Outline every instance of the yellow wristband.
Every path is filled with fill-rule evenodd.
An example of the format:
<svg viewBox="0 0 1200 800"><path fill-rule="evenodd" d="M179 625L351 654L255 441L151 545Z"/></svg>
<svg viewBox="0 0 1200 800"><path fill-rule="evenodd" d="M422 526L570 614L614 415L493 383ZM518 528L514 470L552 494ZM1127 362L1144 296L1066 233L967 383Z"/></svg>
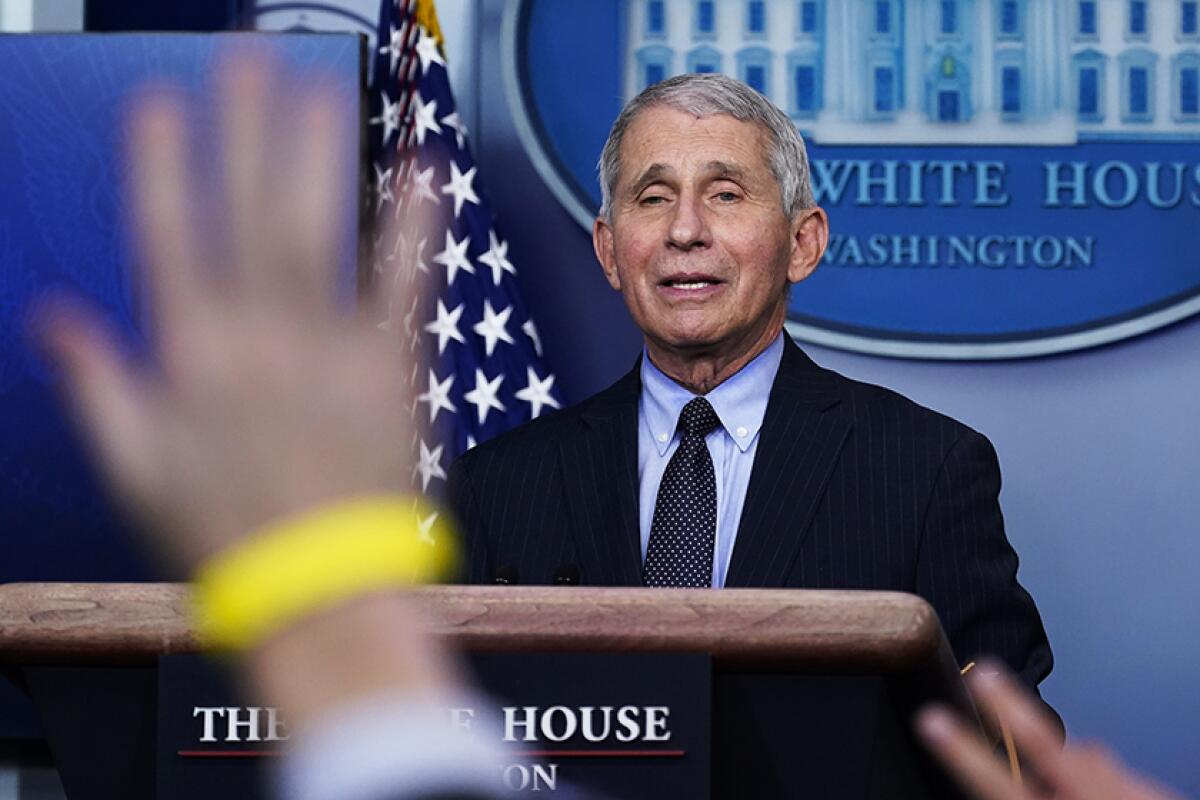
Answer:
<svg viewBox="0 0 1200 800"><path fill-rule="evenodd" d="M362 497L329 505L300 516L270 524L201 565L195 576L194 597L197 635L207 647L241 650L252 646L299 619L359 595L394 586L428 583L447 577L456 562L451 531L427 503L409 496Z"/></svg>

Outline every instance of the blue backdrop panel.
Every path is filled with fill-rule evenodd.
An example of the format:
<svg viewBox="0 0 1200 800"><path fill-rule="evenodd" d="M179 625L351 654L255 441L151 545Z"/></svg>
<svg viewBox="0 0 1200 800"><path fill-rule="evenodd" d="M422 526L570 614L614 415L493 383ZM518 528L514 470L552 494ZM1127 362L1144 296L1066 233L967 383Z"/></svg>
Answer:
<svg viewBox="0 0 1200 800"><path fill-rule="evenodd" d="M268 50L283 72L281 91L290 92L309 84L318 74L339 93L352 132L359 118L361 67L359 38L347 35L197 34L113 34L109 35L16 35L0 37L0 278L0 582L23 580L123 580L162 577L141 560L125 527L102 496L70 423L65 418L55 396L55 377L37 353L27 329L29 304L48 290L66 290L86 297L108 312L136 351L139 314L135 267L123 218L124 119L132 94L149 81L171 80L201 99L210 91L211 66L232 48ZM358 174L348 174L343 189L346 237L340 245L341 270L350 283L355 272ZM213 141L214 116L198 101L192 132L200 143ZM347 164L359 164L357 135L346 136ZM0 708L0 734L11 734L12 716Z"/></svg>
<svg viewBox="0 0 1200 800"><path fill-rule="evenodd" d="M122 213L124 131L122 121L132 93L151 80L170 80L201 96L208 90L210 67L228 49L265 48L278 52L287 87L299 88L319 71L341 91L348 118L357 120L360 78L358 38L338 35L277 36L266 34L194 35L19 35L0 38L0 184L0 450L0 508L4 509L5 534L0 540L0 580L110 580L145 575L114 534L117 525L81 459L76 440L54 400L53 378L26 336L26 312L32 300L50 288L79 292L112 314L119 327L132 334L137 328L135 272ZM354 275L357 175L348 175L345 187L346 231L341 253L344 273ZM213 116L198 112L192 129L198 142L212 141ZM348 163L358 164L357 139L347 137Z"/></svg>

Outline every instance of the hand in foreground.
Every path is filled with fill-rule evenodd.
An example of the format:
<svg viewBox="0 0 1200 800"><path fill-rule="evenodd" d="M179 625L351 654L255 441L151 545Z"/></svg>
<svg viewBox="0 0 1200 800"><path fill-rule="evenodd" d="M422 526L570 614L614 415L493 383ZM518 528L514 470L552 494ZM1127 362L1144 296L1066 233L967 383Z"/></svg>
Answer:
<svg viewBox="0 0 1200 800"><path fill-rule="evenodd" d="M990 746L945 708L934 706L922 709L917 716L916 727L925 743L949 771L972 796L985 800L1031 800L1044 797L1056 797L1062 800L1170 800L1176 796L1155 786L1123 766L1115 756L1099 745L1061 746L1057 726L1000 665L992 662L980 665L967 675L966 679L981 713L1005 721L1021 754L1037 772L1048 792L1016 783L1006 766L996 759Z"/></svg>
<svg viewBox="0 0 1200 800"><path fill-rule="evenodd" d="M219 160L204 175L190 167L199 142L191 141L186 97L168 87L144 95L133 111L130 127L133 208L151 309L152 366L133 363L98 315L75 303L57 305L44 314L39 327L53 359L61 366L69 400L118 499L170 557L189 569L260 525L348 496L403 491L407 485L412 422L406 410L408 349L393 346L377 329L384 297L366 301L358 314L336 303L336 251L344 236L345 199L337 189L358 166L342 156L355 121L343 119L329 91L310 87L288 98L264 64L244 57L230 60L220 72Z"/></svg>
<svg viewBox="0 0 1200 800"><path fill-rule="evenodd" d="M409 347L398 347L377 328L394 298L382 292L362 300L358 312L339 306L336 296L336 253L345 207L337 188L357 166L338 157L340 142L357 141L352 120L341 119L329 92L308 86L285 104L266 64L242 58L226 63L220 75L220 157L211 173L192 172L185 97L164 88L141 98L130 119L133 205L151 307L154 365L134 364L99 315L74 302L47 309L39 327L52 357L61 366L67 395L113 492L162 552L190 571L266 524L355 496L404 493L409 487L413 423L408 404ZM458 673L438 643L426 637L404 597L377 592L305 617L246 652L245 671L262 701L282 707L294 732L359 698L401 691L421 696L457 687ZM216 224L202 225L210 206L218 210Z"/></svg>

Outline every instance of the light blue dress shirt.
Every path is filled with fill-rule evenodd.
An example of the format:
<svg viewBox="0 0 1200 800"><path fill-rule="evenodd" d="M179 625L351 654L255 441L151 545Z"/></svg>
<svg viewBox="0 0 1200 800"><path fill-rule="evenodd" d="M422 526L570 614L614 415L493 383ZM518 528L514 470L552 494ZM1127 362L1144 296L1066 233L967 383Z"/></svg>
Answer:
<svg viewBox="0 0 1200 800"><path fill-rule="evenodd" d="M714 465L717 497L717 521L712 586L723 587L739 524L769 395L782 358L783 340L784 333L743 368L706 395L722 423L705 438ZM642 387L639 407L638 460L641 555L645 559L659 486L666 468L681 439L676 429L681 410L695 395L666 376L644 352L640 372Z"/></svg>

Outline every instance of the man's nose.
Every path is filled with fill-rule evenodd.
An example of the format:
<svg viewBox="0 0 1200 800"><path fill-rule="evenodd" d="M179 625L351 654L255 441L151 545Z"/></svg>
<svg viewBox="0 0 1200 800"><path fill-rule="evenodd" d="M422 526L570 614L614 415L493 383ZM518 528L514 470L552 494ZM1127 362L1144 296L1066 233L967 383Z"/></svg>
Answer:
<svg viewBox="0 0 1200 800"><path fill-rule="evenodd" d="M709 241L709 236L706 219L701 199L697 197L681 196L675 205L669 226L667 244L671 247L688 250L707 245Z"/></svg>

